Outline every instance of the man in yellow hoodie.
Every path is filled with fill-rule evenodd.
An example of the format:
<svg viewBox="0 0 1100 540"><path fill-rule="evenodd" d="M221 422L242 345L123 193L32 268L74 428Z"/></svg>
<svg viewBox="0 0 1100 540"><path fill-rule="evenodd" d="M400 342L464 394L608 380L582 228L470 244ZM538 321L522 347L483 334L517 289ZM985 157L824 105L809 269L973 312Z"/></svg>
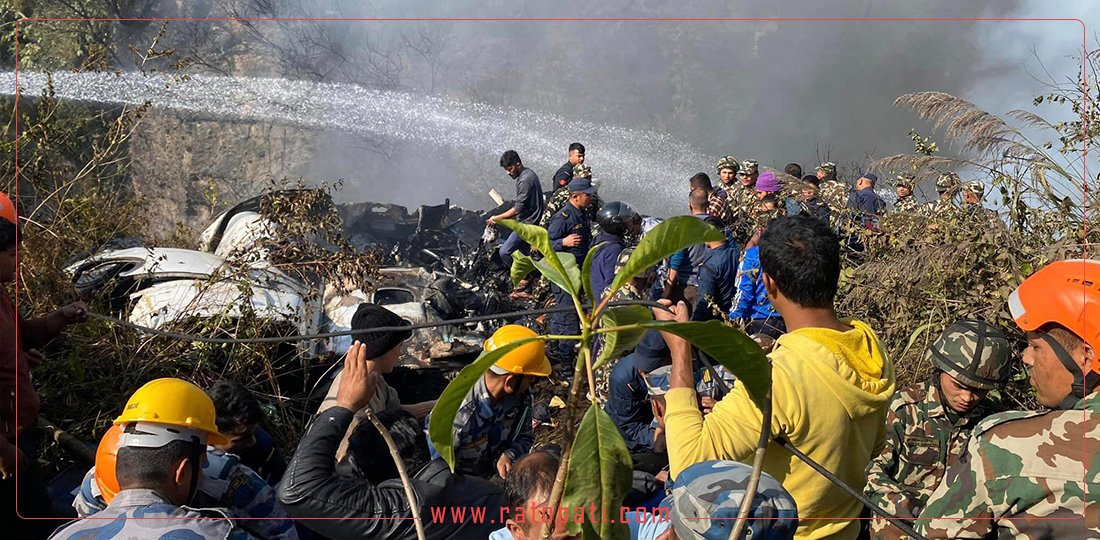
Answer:
<svg viewBox="0 0 1100 540"><path fill-rule="evenodd" d="M769 299L787 324L788 333L779 338L769 356L772 363L772 438L782 437L858 491L867 480L864 471L871 457L878 454L883 446L886 408L895 390L894 367L884 354L873 330L863 322L838 318L833 307L840 271L839 238L825 223L804 214L778 219L759 240L763 280ZM675 335L663 333L672 354L672 371L666 401L666 436L672 477L696 462L715 459L751 461L762 425L762 416L739 381L705 418L700 411L693 383L690 344ZM856 538L859 528L857 520L863 506L773 441L767 449L764 470L780 481L796 501L801 522L795 538ZM686 305L673 306L671 315L656 309L659 320L688 321Z"/></svg>

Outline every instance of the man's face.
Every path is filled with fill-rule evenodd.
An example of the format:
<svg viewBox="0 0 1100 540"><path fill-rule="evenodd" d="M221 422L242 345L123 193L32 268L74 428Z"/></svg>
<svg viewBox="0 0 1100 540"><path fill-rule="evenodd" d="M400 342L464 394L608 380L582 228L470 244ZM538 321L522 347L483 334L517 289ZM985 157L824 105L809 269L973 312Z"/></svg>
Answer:
<svg viewBox="0 0 1100 540"><path fill-rule="evenodd" d="M946 405L956 412L962 414L968 413L983 400L988 393L988 390L981 390L972 388L958 381L947 373L941 372L939 375L940 381L940 385L943 395L943 400Z"/></svg>
<svg viewBox="0 0 1100 540"><path fill-rule="evenodd" d="M1023 363L1030 367L1030 383L1035 388L1037 400L1046 407L1057 407L1072 390L1073 375L1061 364L1054 351L1039 332L1027 332L1026 336L1028 344L1023 353L1022 358ZM1075 360L1081 360L1085 353L1084 347L1080 346L1069 352Z"/></svg>
<svg viewBox="0 0 1100 540"><path fill-rule="evenodd" d="M523 523L518 523L514 515L506 521L506 526L514 540L533 540L539 537L539 532L542 528L541 524L550 521L550 516L540 513L549 506L549 495L543 495L535 497L529 497L527 504L524 508L524 516ZM573 514L566 512L564 516L560 513L554 517L555 525L555 530L551 535L552 540L570 540L579 539L580 535L570 535L565 530L569 520Z"/></svg>
<svg viewBox="0 0 1100 540"><path fill-rule="evenodd" d="M0 282L5 283L9 283L15 281L17 272L16 255L17 247L13 245L11 248L0 252Z"/></svg>
<svg viewBox="0 0 1100 540"><path fill-rule="evenodd" d="M571 200L574 201L576 207L582 209L587 207L591 201L592 195L582 192L576 192L571 195Z"/></svg>
<svg viewBox="0 0 1100 540"><path fill-rule="evenodd" d="M756 179L756 174L751 174L743 171L736 174L738 179L738 180L742 185L747 187L755 185Z"/></svg>
<svg viewBox="0 0 1100 540"><path fill-rule="evenodd" d="M719 171L719 177L720 181L724 184L729 184L733 182L736 176L735 170L730 168L726 168Z"/></svg>
<svg viewBox="0 0 1100 540"><path fill-rule="evenodd" d="M912 192L909 187L905 186L898 185L896 188L896 192L898 199L910 196Z"/></svg>
<svg viewBox="0 0 1100 540"><path fill-rule="evenodd" d="M968 204L978 204L979 200L977 196L970 192L964 192L963 195L964 202Z"/></svg>
<svg viewBox="0 0 1100 540"><path fill-rule="evenodd" d="M577 150L571 150L569 153L569 162L575 166L579 164L583 164L585 160L585 155Z"/></svg>
<svg viewBox="0 0 1100 540"><path fill-rule="evenodd" d="M800 191L801 197L803 201L808 201L812 199L817 196L817 187L810 184L804 184Z"/></svg>
<svg viewBox="0 0 1100 540"><path fill-rule="evenodd" d="M405 342L394 347L378 358L368 360L371 371L376 371L382 374L386 374L391 373L399 362L404 349Z"/></svg>
<svg viewBox="0 0 1100 540"><path fill-rule="evenodd" d="M215 445L216 448L225 452L237 454L252 447L256 444L256 440L255 435L259 425L255 424L238 424L231 430L221 432L230 440L224 445Z"/></svg>
<svg viewBox="0 0 1100 540"><path fill-rule="evenodd" d="M518 177L523 168L521 163L519 163L509 166L503 167L505 171L510 177L514 178Z"/></svg>
<svg viewBox="0 0 1100 540"><path fill-rule="evenodd" d="M827 173L822 169L817 169L815 172L816 177L820 180L822 180L826 178L827 177Z"/></svg>

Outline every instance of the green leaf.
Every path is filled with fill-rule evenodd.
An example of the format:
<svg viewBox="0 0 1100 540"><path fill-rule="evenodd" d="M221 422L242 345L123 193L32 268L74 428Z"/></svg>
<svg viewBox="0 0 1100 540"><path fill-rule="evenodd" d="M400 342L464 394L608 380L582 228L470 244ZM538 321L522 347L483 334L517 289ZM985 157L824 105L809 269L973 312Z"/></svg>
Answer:
<svg viewBox="0 0 1100 540"><path fill-rule="evenodd" d="M714 227L693 216L677 216L664 221L643 237L631 255L623 269L617 274L611 285L611 290L616 291L636 275L678 251L701 242L721 241L726 239L725 235Z"/></svg>
<svg viewBox="0 0 1100 540"><path fill-rule="evenodd" d="M544 276L553 283L575 297L580 289L580 283L581 271L577 264L575 256L569 253L557 253L556 256L559 263L564 272L560 272L557 268L552 267L544 257L544 259L534 260L534 267Z"/></svg>
<svg viewBox="0 0 1100 540"><path fill-rule="evenodd" d="M595 515L588 515L584 521L590 521L598 539L628 538L629 530L625 523L617 523L622 501L632 485L632 459L621 434L611 418L598 406L593 404L589 407L574 437L561 505L570 510L570 516L578 508L589 508L594 503L596 507ZM567 528L574 534L581 532L582 526L574 520L570 520Z"/></svg>
<svg viewBox="0 0 1100 540"><path fill-rule="evenodd" d="M647 329L639 327L636 329L619 331L602 334L604 341L593 368L597 369L610 360L615 358L623 352L636 346L643 336ZM632 305L630 306L620 306L607 309L601 319L601 328L607 328L653 321L652 311L644 306Z"/></svg>
<svg viewBox="0 0 1100 540"><path fill-rule="evenodd" d="M581 273L581 279L585 294L593 303L597 303L601 299L596 295L597 291L594 291L591 279L591 266L596 254L606 243L604 242L592 247L588 252L583 263Z"/></svg>
<svg viewBox="0 0 1100 540"><path fill-rule="evenodd" d="M519 251L512 252L513 262L509 272L513 287L517 287L519 283L536 269L533 259Z"/></svg>
<svg viewBox="0 0 1100 540"><path fill-rule="evenodd" d="M762 411L771 382L769 361L757 343L738 329L727 326L718 321L713 320L704 322L659 322L643 323L639 326L657 329L680 336L713 358L720 364L725 367L744 385L750 396Z"/></svg>
<svg viewBox="0 0 1100 540"><path fill-rule="evenodd" d="M463 368L445 389L432 410L429 422L429 436L434 446L450 467L454 471L454 442L455 432L453 424L458 410L471 389L488 369L502 357L513 350L530 342L544 340L544 337L540 336L515 341L492 351L483 353L472 363Z"/></svg>
<svg viewBox="0 0 1100 540"><path fill-rule="evenodd" d="M526 242L539 251L544 256L542 260L547 267L554 270L557 275L562 276L568 275L565 267L553 250L546 228L523 223L509 219L498 221L499 224L515 232ZM579 289L575 287L569 288L563 287L575 297ZM552 277L540 269L544 276L553 281Z"/></svg>

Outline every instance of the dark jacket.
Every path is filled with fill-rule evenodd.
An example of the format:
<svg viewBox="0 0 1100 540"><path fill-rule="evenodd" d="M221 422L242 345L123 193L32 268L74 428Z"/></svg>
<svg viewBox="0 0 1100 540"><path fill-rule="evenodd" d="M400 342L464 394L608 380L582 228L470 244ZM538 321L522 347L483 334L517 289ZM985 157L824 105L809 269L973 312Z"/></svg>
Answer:
<svg viewBox="0 0 1100 540"><path fill-rule="evenodd" d="M588 218L585 212L577 209L573 204L568 204L552 218L548 230L549 239L555 252L565 252L573 254L576 258L577 265L580 267L586 256L591 243L591 230ZM576 246L569 248L563 246L562 240L572 234L577 234L581 235L581 241Z"/></svg>
<svg viewBox="0 0 1100 540"><path fill-rule="evenodd" d="M653 419L651 407L648 401L648 390L643 374L650 372L670 362L669 350L659 332L655 330L648 330L634 352L620 359L614 366L610 377L608 401L605 405L605 411L619 429L629 449L634 452L652 449L653 435L651 424Z"/></svg>
<svg viewBox="0 0 1100 540"><path fill-rule="evenodd" d="M568 161L555 172L555 173L552 179L551 191L555 190L568 184L572 180L573 176L574 165Z"/></svg>
<svg viewBox="0 0 1100 540"><path fill-rule="evenodd" d="M739 250L728 241L725 245L717 248L707 248L704 254L702 263L699 268L697 296L697 302L692 315L692 320L701 321L720 319L722 315L729 313L737 294L737 281ZM718 307L712 307L712 303Z"/></svg>
<svg viewBox="0 0 1100 540"><path fill-rule="evenodd" d="M288 514L295 518L323 517L331 519L301 521L305 526L335 540L347 538L416 538L414 522L410 519L389 519L367 520L351 518L411 518L411 513L401 481L397 478L374 485L361 478L345 477L336 474L335 452L353 417L353 412L341 407L332 407L316 416L302 438L278 489L278 497ZM503 495L499 488L485 480L451 474L445 462L434 460L411 479L420 507L420 511L427 538L438 539L485 538L500 525L489 523L455 523L449 508L486 508L486 516L499 516ZM442 520L432 519L432 508L443 508L447 510Z"/></svg>
<svg viewBox="0 0 1100 540"><path fill-rule="evenodd" d="M532 224L537 224L545 209L546 203L540 181L532 169L524 168L516 179L516 198L514 207L517 212L515 219L523 223Z"/></svg>
<svg viewBox="0 0 1100 540"><path fill-rule="evenodd" d="M613 280L619 256L626 247L625 242L621 237L604 232L601 232L594 240L593 245L605 244L594 254L591 271L591 278L594 294L597 299L601 298L605 290Z"/></svg>
<svg viewBox="0 0 1100 540"><path fill-rule="evenodd" d="M286 462L274 439L261 426L255 433L256 444L238 453L241 463L254 471L270 485L276 487L286 470Z"/></svg>
<svg viewBox="0 0 1100 540"><path fill-rule="evenodd" d="M805 213L809 215L828 222L831 216L831 210L826 203L819 198L815 197L807 201L799 201L800 213Z"/></svg>
<svg viewBox="0 0 1100 540"><path fill-rule="evenodd" d="M863 189L852 192L848 201L847 206L868 215L881 215L884 211L886 207L886 202L875 192L873 188L868 187Z"/></svg>

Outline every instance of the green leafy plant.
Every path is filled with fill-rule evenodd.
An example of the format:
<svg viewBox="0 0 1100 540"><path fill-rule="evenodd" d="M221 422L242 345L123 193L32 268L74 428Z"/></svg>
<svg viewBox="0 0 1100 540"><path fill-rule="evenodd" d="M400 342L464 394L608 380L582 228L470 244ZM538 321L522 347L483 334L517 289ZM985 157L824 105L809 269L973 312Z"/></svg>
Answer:
<svg viewBox="0 0 1100 540"><path fill-rule="evenodd" d="M461 371L442 394L431 416L428 435L445 460L454 468L454 418L461 403L486 370L509 351L532 341L572 340L580 343L573 379L563 417L564 440L562 460L548 505L555 516L560 508L593 510L581 524L572 519L566 527L586 538L626 538L628 531L626 525L601 516L618 516L618 509L631 484L632 464L629 451L617 427L603 410L596 394L593 370L614 361L624 352L634 347L647 329L657 329L683 337L731 371L743 384L762 410L770 387L767 359L759 347L741 331L716 321L683 323L654 321L649 309L642 306L610 306L610 300L633 277L676 252L699 243L725 239L723 233L692 216L681 216L666 220L644 237L613 281L606 295L586 306L584 299L591 296L590 272L592 258L602 245L591 248L580 268L571 254L553 252L546 229L507 220L500 223L515 232L544 256L538 260L516 253L511 274L515 283L534 270L571 294L580 322L580 335L545 335L516 342L483 355ZM598 356L593 353L596 337L602 336L603 343ZM552 527L544 527L543 538L548 537Z"/></svg>

